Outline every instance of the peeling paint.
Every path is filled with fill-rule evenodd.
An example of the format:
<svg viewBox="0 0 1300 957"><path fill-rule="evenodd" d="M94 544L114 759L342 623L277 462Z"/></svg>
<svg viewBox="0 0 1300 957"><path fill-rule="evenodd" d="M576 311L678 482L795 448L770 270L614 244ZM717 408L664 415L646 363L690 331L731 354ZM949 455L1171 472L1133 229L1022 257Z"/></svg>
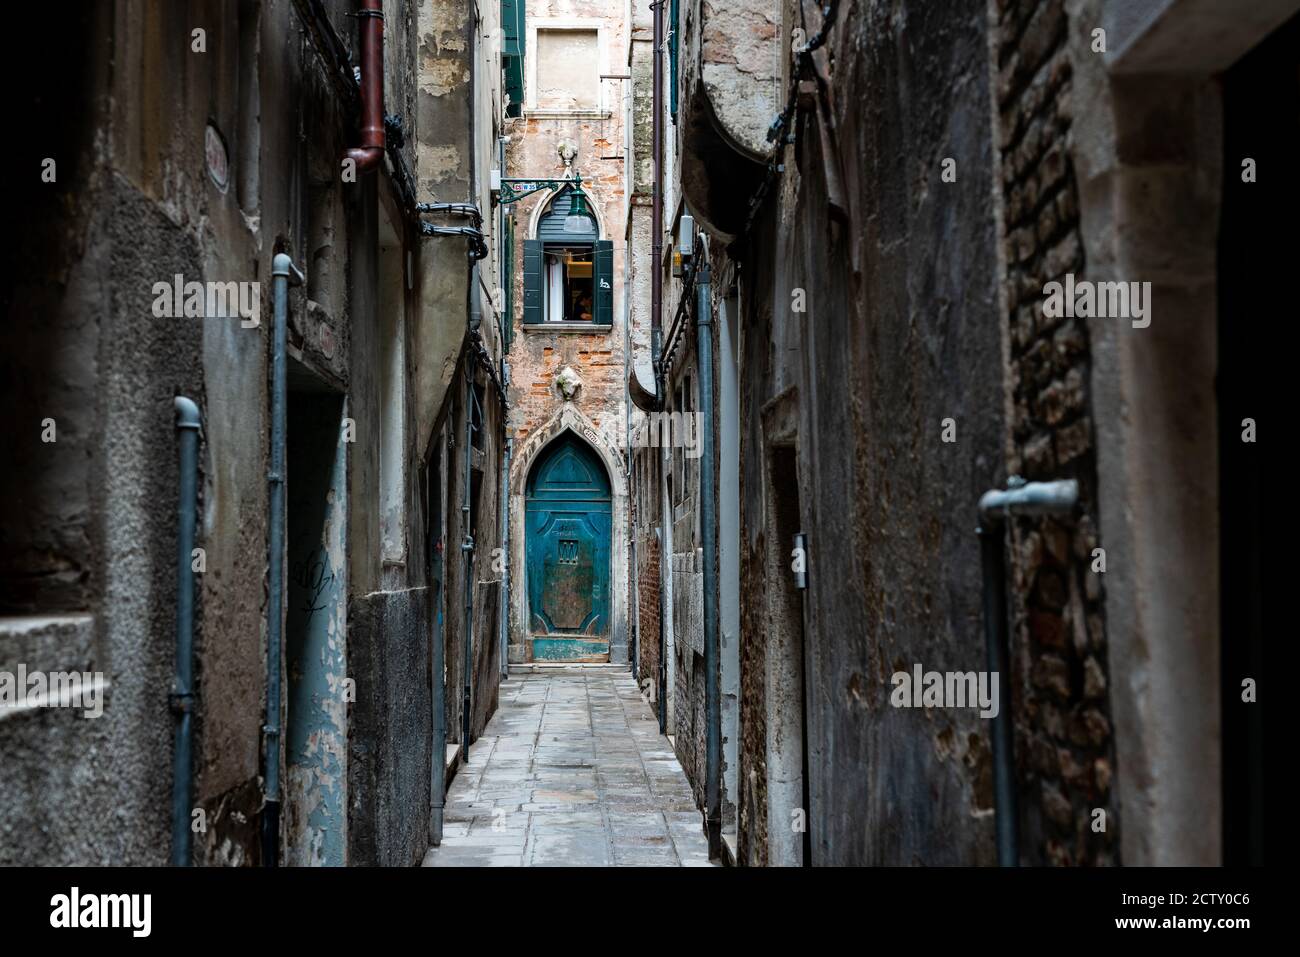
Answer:
<svg viewBox="0 0 1300 957"><path fill-rule="evenodd" d="M421 148L420 153L420 171L423 176L436 180L442 179L456 174L462 168L463 158L460 149L453 144L444 146Z"/></svg>
<svg viewBox="0 0 1300 957"><path fill-rule="evenodd" d="M337 440L342 405L335 399L318 400L298 397L290 403L289 474L301 477L289 487L289 602L286 632L289 694L286 742L285 823L287 863L303 866L339 866L346 862L346 771L347 727L343 680L346 676L345 635L346 553L344 548L346 459Z"/></svg>
<svg viewBox="0 0 1300 957"><path fill-rule="evenodd" d="M421 93L437 96L443 96L463 88L470 80L470 73L460 58L427 56L423 59L421 73Z"/></svg>

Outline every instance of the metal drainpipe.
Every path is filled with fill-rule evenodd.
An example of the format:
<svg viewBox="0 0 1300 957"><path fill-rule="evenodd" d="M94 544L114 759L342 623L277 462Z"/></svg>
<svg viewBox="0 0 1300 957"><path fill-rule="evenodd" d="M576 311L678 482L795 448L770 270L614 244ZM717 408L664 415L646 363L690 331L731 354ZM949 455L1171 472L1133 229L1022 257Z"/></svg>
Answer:
<svg viewBox="0 0 1300 957"><path fill-rule="evenodd" d="M446 747L444 630L442 626L442 589L440 586L434 597L433 616L435 616L433 658L432 704L433 714L433 749L431 775L431 805L430 842L432 846L440 846L443 838L446 783Z"/></svg>
<svg viewBox="0 0 1300 957"><path fill-rule="evenodd" d="M467 761L470 741L472 695L471 689L473 642L473 554L475 545L470 526L471 504L471 480L474 395L473 388L473 364L467 353L465 373L465 413L466 417L462 509L462 543L461 547L463 559L465 623L461 747L461 761Z"/></svg>
<svg viewBox="0 0 1300 957"><path fill-rule="evenodd" d="M651 342L658 404L662 409L664 400L663 389L660 381L662 340L661 321L662 298L663 214L662 157L663 148L662 115L663 57L664 34L663 7L665 0L654 3L653 38L652 143L652 263Z"/></svg>
<svg viewBox="0 0 1300 957"><path fill-rule="evenodd" d="M993 720L995 823L998 865L1002 867L1018 867L1018 809L1009 682L1009 647L1005 589L1004 520L1013 516L1060 516L1070 514L1078 500L1078 483L1074 479L1029 483L1013 475L1008 481L1006 490L992 489L979 500L977 532L980 536L986 649L986 669L1000 676L998 710Z"/></svg>
<svg viewBox="0 0 1300 957"><path fill-rule="evenodd" d="M639 669L639 596L637 555L634 525L629 538L629 567L631 571L631 581L629 587L629 599L631 604L630 615L630 623L632 636L629 663L632 674L639 690L641 689L641 675Z"/></svg>
<svg viewBox="0 0 1300 957"><path fill-rule="evenodd" d="M628 591L630 606L629 622L631 635L630 648L630 668L639 691L642 677L639 668L639 571L637 562L635 513L637 506L636 497L634 454L632 439L632 416L633 404L629 377L624 375L625 420L624 443L626 473L629 529L628 541L630 578ZM625 370L632 355L631 328L631 243L624 239L624 346ZM632 371L635 375L635 362Z"/></svg>
<svg viewBox="0 0 1300 957"><path fill-rule="evenodd" d="M697 375L700 394L699 409L702 430L700 495L701 513L700 521L703 557L703 593L705 672L706 752L706 830L711 858L720 855L721 808L720 795L721 753L718 604L716 559L717 519L714 450L713 339L710 268L706 259L700 264L696 277Z"/></svg>
<svg viewBox="0 0 1300 957"><path fill-rule="evenodd" d="M272 277L274 317L272 347L272 430L269 481L268 557L267 684L264 732L264 803L261 822L262 860L264 866L277 866L279 849L281 672L282 647L285 491L285 459L287 395L286 353L287 335L288 285L302 283L303 275L287 254L279 253L273 259Z"/></svg>
<svg viewBox="0 0 1300 957"><path fill-rule="evenodd" d="M664 628L665 619L664 592L663 584L665 555L663 546L665 537L662 527L655 530L656 540L659 547L660 565L660 586L658 592L658 614L660 627L659 642L659 666L657 694L658 698L658 714L660 735L665 735L667 730L666 723L667 712L666 687L667 664L666 659L666 636ZM667 510L661 509L660 522L664 521L663 513ZM660 496L664 495L661 481L660 486Z"/></svg>
<svg viewBox="0 0 1300 957"><path fill-rule="evenodd" d="M508 628L510 569L509 534L509 481L510 465L513 448L513 439L506 439L502 467L500 516L501 526L502 581L499 608L500 638L500 674L503 680L509 677L508 648Z"/></svg>
<svg viewBox="0 0 1300 957"><path fill-rule="evenodd" d="M345 158L355 161L357 172L367 172L379 166L385 151L385 133L383 109L383 23L382 0L362 0L361 9L357 12L360 52L361 140L359 146L345 150Z"/></svg>
<svg viewBox="0 0 1300 957"><path fill-rule="evenodd" d="M662 364L662 332L661 328L663 251L662 122L663 51L664 37L663 0L659 0L653 5L652 142L652 174L651 355L656 394L656 408L662 410L666 403L665 388ZM660 549L660 581L658 605L659 621L659 662L658 713L661 735L667 732L666 677L667 673L664 595L664 583L669 557L664 554L663 545L666 529L662 529L658 534ZM671 507L661 510L661 524L664 512L671 513ZM660 481L660 495L664 491Z"/></svg>
<svg viewBox="0 0 1300 957"><path fill-rule="evenodd" d="M431 787L431 804L430 841L433 846L440 846L443 837L446 784L446 752L447 734L446 711L445 621L443 610L446 600L445 584L447 572L445 550L441 555L435 554L437 592L434 596L433 669L432 696L434 748ZM431 503L429 508L442 510L444 506L442 490L447 486L447 481L439 481L439 500ZM445 461L449 468L452 461L450 445L445 458L440 455L439 462ZM446 535L445 524L440 520L439 525L444 539Z"/></svg>
<svg viewBox="0 0 1300 957"><path fill-rule="evenodd" d="M198 406L186 396L176 396L174 400L179 449L179 483L177 568L178 582L174 685L169 704L176 718L173 759L172 817L172 866L187 867L192 865L192 832L190 824L192 797L193 632L194 626L194 582L193 559L197 505L198 444L201 421Z"/></svg>

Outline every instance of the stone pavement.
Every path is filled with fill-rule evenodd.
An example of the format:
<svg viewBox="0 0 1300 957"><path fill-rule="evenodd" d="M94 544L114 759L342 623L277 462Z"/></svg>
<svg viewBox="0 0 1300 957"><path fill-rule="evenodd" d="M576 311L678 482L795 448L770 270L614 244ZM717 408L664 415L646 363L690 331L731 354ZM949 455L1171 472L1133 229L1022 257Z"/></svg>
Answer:
<svg viewBox="0 0 1300 957"><path fill-rule="evenodd" d="M500 706L451 784L447 799L443 844L426 852L424 866L710 866L701 818L683 771L628 671L604 666L573 666L510 676L501 686Z"/></svg>

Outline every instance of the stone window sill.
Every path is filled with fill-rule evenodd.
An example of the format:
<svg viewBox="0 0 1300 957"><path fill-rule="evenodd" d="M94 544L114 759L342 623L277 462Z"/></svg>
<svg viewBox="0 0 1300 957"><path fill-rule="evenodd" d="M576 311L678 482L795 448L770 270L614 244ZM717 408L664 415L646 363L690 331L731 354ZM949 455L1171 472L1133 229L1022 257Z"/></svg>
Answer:
<svg viewBox="0 0 1300 957"><path fill-rule="evenodd" d="M591 334L595 335L606 334L612 331L612 324L599 324L591 322L577 321L566 321L562 322L526 323L521 326L526 334L549 333L562 333Z"/></svg>
<svg viewBox="0 0 1300 957"><path fill-rule="evenodd" d="M548 119L610 119L613 115L611 110L605 109L573 109L535 108L525 108L524 112L525 118Z"/></svg>

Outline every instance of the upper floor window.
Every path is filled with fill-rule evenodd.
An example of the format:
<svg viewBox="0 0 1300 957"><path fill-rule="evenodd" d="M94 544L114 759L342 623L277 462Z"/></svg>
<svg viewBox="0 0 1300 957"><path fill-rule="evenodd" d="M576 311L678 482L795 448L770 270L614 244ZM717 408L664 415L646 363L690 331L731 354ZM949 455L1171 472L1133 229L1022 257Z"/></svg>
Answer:
<svg viewBox="0 0 1300 957"><path fill-rule="evenodd" d="M567 187L553 199L547 211L539 220L536 237L524 242L524 320L525 324L586 323L601 326L612 326L613 253L612 242L599 239L595 220L589 215L575 217L570 215L571 193Z"/></svg>

